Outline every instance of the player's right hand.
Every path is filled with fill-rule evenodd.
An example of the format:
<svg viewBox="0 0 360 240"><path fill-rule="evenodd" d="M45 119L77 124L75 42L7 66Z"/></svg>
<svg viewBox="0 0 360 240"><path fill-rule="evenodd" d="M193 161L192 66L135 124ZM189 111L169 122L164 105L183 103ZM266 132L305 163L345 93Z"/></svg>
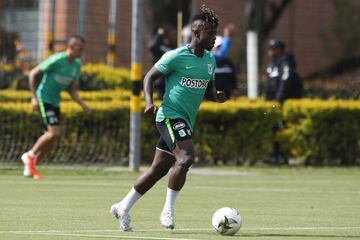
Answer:
<svg viewBox="0 0 360 240"><path fill-rule="evenodd" d="M155 104L149 104L151 105L146 105L144 110L144 114L147 115L153 115L155 114L157 110L157 106L153 105Z"/></svg>
<svg viewBox="0 0 360 240"><path fill-rule="evenodd" d="M38 100L34 97L32 97L31 100L31 104L34 111L39 111L39 105Z"/></svg>

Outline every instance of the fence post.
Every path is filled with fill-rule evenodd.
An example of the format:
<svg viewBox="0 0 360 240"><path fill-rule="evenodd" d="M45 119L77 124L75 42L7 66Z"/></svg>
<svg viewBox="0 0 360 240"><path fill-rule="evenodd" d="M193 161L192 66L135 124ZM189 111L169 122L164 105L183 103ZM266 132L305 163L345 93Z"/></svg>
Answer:
<svg viewBox="0 0 360 240"><path fill-rule="evenodd" d="M140 94L141 90L142 70L142 52L143 8L143 0L132 0L132 31L131 62L131 70L132 90L132 94L130 102L130 141L129 164L129 168L133 171L137 171L139 170L141 154L140 155L141 145L141 131L140 127L141 121L141 103Z"/></svg>
<svg viewBox="0 0 360 240"><path fill-rule="evenodd" d="M116 30L116 25L117 5L117 0L110 0L109 9L108 29L108 47L107 60L107 64L110 66L114 66L115 64L115 54Z"/></svg>

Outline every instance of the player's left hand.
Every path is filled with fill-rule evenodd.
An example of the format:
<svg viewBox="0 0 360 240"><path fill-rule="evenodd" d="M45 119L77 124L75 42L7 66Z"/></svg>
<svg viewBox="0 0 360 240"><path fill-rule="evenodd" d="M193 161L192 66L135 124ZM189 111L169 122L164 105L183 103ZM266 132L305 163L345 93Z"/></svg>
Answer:
<svg viewBox="0 0 360 240"><path fill-rule="evenodd" d="M226 96L224 91L216 91L216 98L219 103L222 103L226 101Z"/></svg>
<svg viewBox="0 0 360 240"><path fill-rule="evenodd" d="M157 106L153 105L155 104L149 104L151 105L146 105L144 110L144 114L147 115L153 115L155 114L157 110Z"/></svg>

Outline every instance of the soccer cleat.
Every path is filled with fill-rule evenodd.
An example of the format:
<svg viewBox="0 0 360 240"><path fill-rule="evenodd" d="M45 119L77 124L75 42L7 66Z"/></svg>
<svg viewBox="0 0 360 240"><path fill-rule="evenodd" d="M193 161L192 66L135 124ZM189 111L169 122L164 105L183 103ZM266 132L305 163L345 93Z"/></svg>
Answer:
<svg viewBox="0 0 360 240"><path fill-rule="evenodd" d="M128 213L128 212L121 210L120 205L121 204L115 204L111 206L110 213L118 220L121 230L122 228L124 232L131 232L133 231L131 226L130 225L131 221L130 216Z"/></svg>
<svg viewBox="0 0 360 240"><path fill-rule="evenodd" d="M162 226L165 228L173 230L175 227L174 215L173 214L171 211L163 210L163 211L160 216L160 221Z"/></svg>
<svg viewBox="0 0 360 240"><path fill-rule="evenodd" d="M26 176L31 177L31 176L36 180L40 180L44 178L40 175L40 174L35 167L36 163L37 163L37 159L33 157L31 157L28 153L24 153L21 158L24 164L24 170L23 175Z"/></svg>
<svg viewBox="0 0 360 240"><path fill-rule="evenodd" d="M23 176L28 177L32 177L32 175L30 171L29 162L28 153L24 153L23 155L22 153L21 159L24 165Z"/></svg>

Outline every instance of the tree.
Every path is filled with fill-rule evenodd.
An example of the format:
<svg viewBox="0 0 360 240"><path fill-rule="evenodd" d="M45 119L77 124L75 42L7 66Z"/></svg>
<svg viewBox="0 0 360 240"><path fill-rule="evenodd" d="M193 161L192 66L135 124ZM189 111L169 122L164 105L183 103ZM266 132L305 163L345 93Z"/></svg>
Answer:
<svg viewBox="0 0 360 240"><path fill-rule="evenodd" d="M10 32L5 30L0 27L0 61L8 62L12 62L15 60L16 54L16 50L15 41L18 37L17 38L17 33L13 32Z"/></svg>
<svg viewBox="0 0 360 240"><path fill-rule="evenodd" d="M148 26L148 30L150 30L150 34L156 32L157 28L166 24L170 24L177 27L177 13L180 8L183 12L184 23L187 24L190 17L190 12L191 0L152 0L150 1L146 1L147 6L146 7L146 22Z"/></svg>
<svg viewBox="0 0 360 240"><path fill-rule="evenodd" d="M330 30L328 34L325 34L323 43L325 47L325 52L329 55L326 57L334 58L338 61L343 61L350 58L360 54L360 29L358 25L360 21L360 5L358 2L346 0L333 0L332 2L335 12L334 17L330 26Z"/></svg>
<svg viewBox="0 0 360 240"><path fill-rule="evenodd" d="M262 0L246 0L245 9L245 18L246 28L249 30L254 30L258 33L258 37L259 57L261 64L262 54L262 49L264 45L264 41L268 38L270 33L275 27L283 13L293 0L284 0L278 1L270 0L266 1Z"/></svg>

